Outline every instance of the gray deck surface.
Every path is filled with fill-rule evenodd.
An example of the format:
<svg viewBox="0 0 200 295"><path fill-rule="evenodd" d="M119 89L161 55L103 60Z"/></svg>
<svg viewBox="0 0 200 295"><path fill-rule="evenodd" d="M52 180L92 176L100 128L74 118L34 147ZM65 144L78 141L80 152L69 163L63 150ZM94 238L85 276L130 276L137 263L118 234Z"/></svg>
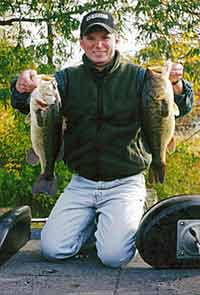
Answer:
<svg viewBox="0 0 200 295"><path fill-rule="evenodd" d="M178 295L200 295L200 269L158 270L153 269L148 265L138 256L125 267L116 269L112 269L104 266L98 260L94 251L83 257L77 257L58 263L47 262L41 255L40 250L39 231L33 231L31 240L16 254L0 267L0 295L68 295L72 294L91 295L144 295Z"/></svg>

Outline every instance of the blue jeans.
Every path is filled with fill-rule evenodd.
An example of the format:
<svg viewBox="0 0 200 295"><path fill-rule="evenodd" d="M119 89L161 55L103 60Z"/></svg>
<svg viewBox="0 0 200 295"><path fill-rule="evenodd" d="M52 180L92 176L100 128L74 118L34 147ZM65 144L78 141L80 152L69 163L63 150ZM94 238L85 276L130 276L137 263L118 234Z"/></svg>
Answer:
<svg viewBox="0 0 200 295"><path fill-rule="evenodd" d="M72 176L71 181L57 201L41 233L41 246L43 255L49 259L64 259L73 256L78 253L81 247L87 243L87 242L95 232L97 254L103 264L113 267L118 267L129 262L136 252L135 241L135 235L141 218L143 214L143 209L146 193L144 174L140 174L112 181L93 181L77 175ZM96 226L95 219L98 213L98 222Z"/></svg>

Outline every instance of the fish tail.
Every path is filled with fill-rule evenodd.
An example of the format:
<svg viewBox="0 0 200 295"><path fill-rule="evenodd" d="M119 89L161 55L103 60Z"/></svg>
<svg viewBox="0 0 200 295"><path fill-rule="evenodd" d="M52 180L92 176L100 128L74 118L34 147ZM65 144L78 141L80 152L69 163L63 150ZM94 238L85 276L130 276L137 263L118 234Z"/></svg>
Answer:
<svg viewBox="0 0 200 295"><path fill-rule="evenodd" d="M49 179L44 175L40 175L37 179L33 185L32 190L32 194L35 195L41 193L47 194L51 196L54 196L56 194L57 190L57 180L55 176L50 179Z"/></svg>
<svg viewBox="0 0 200 295"><path fill-rule="evenodd" d="M176 148L176 140L175 136L173 136L167 146L167 149L168 153L172 154L173 153L175 152Z"/></svg>
<svg viewBox="0 0 200 295"><path fill-rule="evenodd" d="M159 176L159 181L160 183L164 183L166 171L166 165L165 164L161 164L163 165L159 167L159 172L158 170Z"/></svg>
<svg viewBox="0 0 200 295"><path fill-rule="evenodd" d="M166 172L166 165L163 163L159 164L161 165L156 165L152 164L150 167L149 172L149 181L152 185L152 183L156 183L161 182L159 183L164 183Z"/></svg>

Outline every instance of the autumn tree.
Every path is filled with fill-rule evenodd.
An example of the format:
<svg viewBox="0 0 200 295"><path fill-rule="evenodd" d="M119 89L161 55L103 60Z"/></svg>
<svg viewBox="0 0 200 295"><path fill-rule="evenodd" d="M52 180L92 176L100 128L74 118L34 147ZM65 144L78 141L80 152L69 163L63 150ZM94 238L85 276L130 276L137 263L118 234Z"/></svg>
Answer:
<svg viewBox="0 0 200 295"><path fill-rule="evenodd" d="M153 0L149 1L145 0L139 0L135 7L135 26L138 31L138 41L145 42L145 46L140 52L138 56L140 60L146 61L170 58L182 62L186 63L186 68L194 81L199 78L200 64L200 30L199 26L200 20L200 6L198 0L189 1L189 0L184 1L180 0L173 1L171 0Z"/></svg>
<svg viewBox="0 0 200 295"><path fill-rule="evenodd" d="M135 12L135 25L138 30L138 37L146 41L149 40L162 38L169 38L172 32L178 32L176 33L187 32L194 32L196 31L199 35L200 11L199 0L192 0L194 1L186 0L185 1L179 0L139 0L134 8Z"/></svg>

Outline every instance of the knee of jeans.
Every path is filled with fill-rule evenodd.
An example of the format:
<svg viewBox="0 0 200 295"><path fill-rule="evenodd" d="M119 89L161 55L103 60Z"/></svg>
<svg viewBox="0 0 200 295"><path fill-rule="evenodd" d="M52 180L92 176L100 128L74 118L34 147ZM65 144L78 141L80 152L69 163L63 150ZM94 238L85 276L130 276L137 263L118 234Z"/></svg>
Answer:
<svg viewBox="0 0 200 295"><path fill-rule="evenodd" d="M43 256L49 260L60 260L68 258L73 256L78 253L76 245L72 246L65 244L67 245L61 245L60 242L55 239L51 237L49 238L44 234L42 235L41 236L41 251Z"/></svg>
<svg viewBox="0 0 200 295"><path fill-rule="evenodd" d="M53 260L58 259L58 255L59 253L58 248L57 250L55 246L57 246L53 244L55 243L47 242L47 240L43 239L41 239L41 240L41 249L42 255L46 258L50 260Z"/></svg>
<svg viewBox="0 0 200 295"><path fill-rule="evenodd" d="M98 247L97 250L97 254L99 258L103 264L110 267L115 268L121 267L121 266L126 264L132 259L135 254L136 250L135 247L131 247L133 248L128 250L130 251L126 251L126 249L104 249L98 250Z"/></svg>

